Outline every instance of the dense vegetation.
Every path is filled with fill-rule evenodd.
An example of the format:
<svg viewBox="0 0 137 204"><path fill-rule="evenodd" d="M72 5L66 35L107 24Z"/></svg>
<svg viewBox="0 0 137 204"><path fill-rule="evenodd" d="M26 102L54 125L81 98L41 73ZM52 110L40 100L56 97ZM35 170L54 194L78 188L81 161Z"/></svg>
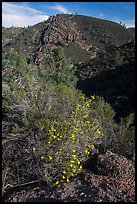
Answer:
<svg viewBox="0 0 137 204"><path fill-rule="evenodd" d="M117 118L129 115L130 113L134 113L135 109L135 43L128 43L118 47L111 47L113 46L108 47L107 52L103 54L99 54L95 59L91 60L85 64L84 63L78 66L77 70L77 74L78 78L77 88L81 89L88 97L92 94L96 94L104 97L106 101L108 101L112 106L115 109Z"/></svg>
<svg viewBox="0 0 137 204"><path fill-rule="evenodd" d="M24 34L35 30L35 27L30 27L19 34L9 46L18 45L17 41L22 44L22 47L18 47L19 53L14 50L3 49L2 72L2 106L3 126L2 135L3 141L2 146L3 150L2 161L2 181L3 191L7 184L15 185L30 181L37 179L44 179L51 186L70 181L82 170L83 165L94 151L95 144L101 144L104 149L110 149L129 158L134 154L134 144L129 146L129 140L134 138L134 80L133 76L134 72L134 46L126 45L127 47L112 48L104 54L99 54L95 59L91 60L84 64L72 66L72 61L66 57L66 50L60 47L53 47L44 59L42 66L40 68L35 64L28 62L28 55L21 51L28 42L32 45L40 46L38 41L33 38L30 40L30 34ZM115 120L116 113L119 109L113 109L111 105L121 99L120 97L125 97L120 105L124 105L127 110L126 114L121 113L118 124ZM39 28L38 34L43 28L43 23L37 25ZM23 35L25 35L26 40L19 38ZM116 100L111 100L112 96L116 96ZM127 107L125 104L125 99L127 102ZM32 49L29 53L35 51ZM68 53L72 51L69 48ZM112 49L115 50L112 55ZM83 50L79 52L82 55ZM86 95L82 91L86 93Z"/></svg>

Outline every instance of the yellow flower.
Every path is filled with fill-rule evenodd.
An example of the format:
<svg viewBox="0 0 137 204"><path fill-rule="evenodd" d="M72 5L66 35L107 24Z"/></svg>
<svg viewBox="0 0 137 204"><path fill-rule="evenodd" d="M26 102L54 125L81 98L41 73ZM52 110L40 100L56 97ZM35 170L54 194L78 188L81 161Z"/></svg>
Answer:
<svg viewBox="0 0 137 204"><path fill-rule="evenodd" d="M56 152L57 155L59 152Z"/></svg>
<svg viewBox="0 0 137 204"><path fill-rule="evenodd" d="M36 148L33 148L34 153L36 150Z"/></svg>
<svg viewBox="0 0 137 204"><path fill-rule="evenodd" d="M95 96L91 96L92 99L95 99Z"/></svg>
<svg viewBox="0 0 137 204"><path fill-rule="evenodd" d="M48 144L51 144L50 140L49 142L48 140Z"/></svg>
<svg viewBox="0 0 137 204"><path fill-rule="evenodd" d="M66 171L63 171L63 174L66 174Z"/></svg>
<svg viewBox="0 0 137 204"><path fill-rule="evenodd" d="M72 170L75 174L76 170L76 169L72 169Z"/></svg>
<svg viewBox="0 0 137 204"><path fill-rule="evenodd" d="M72 114L75 114L74 110L73 112L72 110Z"/></svg>
<svg viewBox="0 0 137 204"><path fill-rule="evenodd" d="M70 165L71 169L73 166L72 162Z"/></svg>
<svg viewBox="0 0 137 204"><path fill-rule="evenodd" d="M97 130L97 133L100 134L102 132L99 130Z"/></svg>
<svg viewBox="0 0 137 204"><path fill-rule="evenodd" d="M72 156L75 160L76 156L76 155L72 155Z"/></svg>
<svg viewBox="0 0 137 204"><path fill-rule="evenodd" d="M62 148L60 148L59 151L62 151Z"/></svg>
<svg viewBox="0 0 137 204"><path fill-rule="evenodd" d="M71 134L71 137L74 138L76 136L73 134Z"/></svg>
<svg viewBox="0 0 137 204"><path fill-rule="evenodd" d="M82 96L79 98L83 99L86 97Z"/></svg>
<svg viewBox="0 0 137 204"><path fill-rule="evenodd" d="M78 128L74 128L74 132L77 132L78 130Z"/></svg>
<svg viewBox="0 0 137 204"><path fill-rule="evenodd" d="M76 151L77 150L73 150L71 151L75 153Z"/></svg>
<svg viewBox="0 0 137 204"><path fill-rule="evenodd" d="M44 156L41 156L42 161L44 158Z"/></svg>
<svg viewBox="0 0 137 204"><path fill-rule="evenodd" d="M55 139L57 137L54 135L51 136Z"/></svg>
<svg viewBox="0 0 137 204"><path fill-rule="evenodd" d="M84 151L87 155L88 154L88 150L87 149Z"/></svg>
<svg viewBox="0 0 137 204"><path fill-rule="evenodd" d="M71 172L71 176L74 176L73 172L72 174Z"/></svg>
<svg viewBox="0 0 137 204"><path fill-rule="evenodd" d="M52 160L52 156L49 156L49 159Z"/></svg>
<svg viewBox="0 0 137 204"><path fill-rule="evenodd" d="M67 177L67 182L68 184L69 180Z"/></svg>
<svg viewBox="0 0 137 204"><path fill-rule="evenodd" d="M88 107L89 109L90 105L89 102L86 102L86 107Z"/></svg>
<svg viewBox="0 0 137 204"><path fill-rule="evenodd" d="M55 185L58 185L59 183L59 181L56 181Z"/></svg>
<svg viewBox="0 0 137 204"><path fill-rule="evenodd" d="M86 121L87 124L90 124L90 121Z"/></svg>
<svg viewBox="0 0 137 204"><path fill-rule="evenodd" d="M79 169L82 170L82 166L80 166Z"/></svg>
<svg viewBox="0 0 137 204"><path fill-rule="evenodd" d="M81 161L77 160L77 163L80 164L80 162Z"/></svg>
<svg viewBox="0 0 137 204"><path fill-rule="evenodd" d="M65 176L63 174L62 179L65 179Z"/></svg>
<svg viewBox="0 0 137 204"><path fill-rule="evenodd" d="M83 118L87 118L88 116L89 115L84 115Z"/></svg>

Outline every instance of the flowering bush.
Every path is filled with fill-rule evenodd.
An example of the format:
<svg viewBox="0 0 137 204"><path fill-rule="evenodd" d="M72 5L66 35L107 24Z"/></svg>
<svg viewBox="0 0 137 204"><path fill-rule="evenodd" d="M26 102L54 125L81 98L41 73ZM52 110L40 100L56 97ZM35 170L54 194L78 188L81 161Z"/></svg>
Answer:
<svg viewBox="0 0 137 204"><path fill-rule="evenodd" d="M91 152L95 142L101 142L103 135L103 129L99 120L93 117L92 112L92 101L96 98L92 95L90 100L86 99L82 93L79 97L79 103L76 104L74 108L69 114L66 118L54 119L51 123L48 133L47 139L44 144L40 144L40 151L38 151L38 157L36 151L35 154L36 158L39 160L42 166L42 172L43 178L50 183L58 184L63 181L67 182L81 171L83 162L87 160ZM39 146L36 147L39 148Z"/></svg>

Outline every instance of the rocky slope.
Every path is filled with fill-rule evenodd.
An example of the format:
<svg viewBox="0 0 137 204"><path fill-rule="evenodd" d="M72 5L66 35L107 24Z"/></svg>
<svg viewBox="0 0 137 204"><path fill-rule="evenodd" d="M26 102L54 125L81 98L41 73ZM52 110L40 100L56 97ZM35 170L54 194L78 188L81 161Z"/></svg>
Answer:
<svg viewBox="0 0 137 204"><path fill-rule="evenodd" d="M73 202L131 202L135 202L135 167L133 163L125 158L109 151L107 151L103 154L99 154L93 157L88 162L82 172L75 178L69 183L62 184L57 187L50 188L44 181L36 181L24 184L19 186L9 187L3 195L3 202Z"/></svg>

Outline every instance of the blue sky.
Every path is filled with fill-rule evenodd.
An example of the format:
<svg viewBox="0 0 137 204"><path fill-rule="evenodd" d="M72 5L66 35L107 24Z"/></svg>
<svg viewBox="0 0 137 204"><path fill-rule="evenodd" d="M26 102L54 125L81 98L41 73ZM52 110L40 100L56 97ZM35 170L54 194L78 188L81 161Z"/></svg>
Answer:
<svg viewBox="0 0 137 204"><path fill-rule="evenodd" d="M33 25L42 21L47 20L49 16L58 14L59 13L66 14L66 13L70 14L70 13L90 16L104 19L113 21L119 23L120 21L128 27L135 27L135 2L2 2L2 25L6 27L17 26L25 27L29 25Z"/></svg>

